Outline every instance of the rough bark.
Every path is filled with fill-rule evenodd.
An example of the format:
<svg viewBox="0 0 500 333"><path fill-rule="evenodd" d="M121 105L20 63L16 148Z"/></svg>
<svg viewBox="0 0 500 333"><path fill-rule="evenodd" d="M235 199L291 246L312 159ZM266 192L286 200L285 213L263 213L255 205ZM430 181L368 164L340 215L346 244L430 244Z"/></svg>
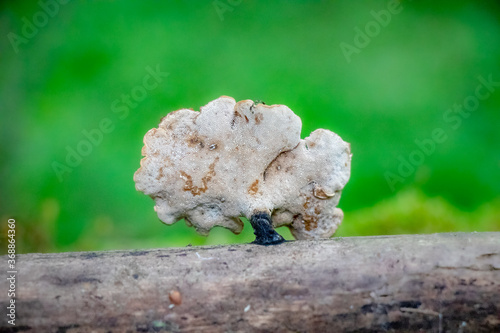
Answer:
<svg viewBox="0 0 500 333"><path fill-rule="evenodd" d="M18 255L16 327L9 326L3 314L0 331L65 332L370 332L400 331L407 332L500 332L500 233L460 233L446 234L340 238L317 241L295 241L267 247L253 244L159 249L155 250L44 254ZM0 281L0 307L5 311L8 300L6 279Z"/></svg>

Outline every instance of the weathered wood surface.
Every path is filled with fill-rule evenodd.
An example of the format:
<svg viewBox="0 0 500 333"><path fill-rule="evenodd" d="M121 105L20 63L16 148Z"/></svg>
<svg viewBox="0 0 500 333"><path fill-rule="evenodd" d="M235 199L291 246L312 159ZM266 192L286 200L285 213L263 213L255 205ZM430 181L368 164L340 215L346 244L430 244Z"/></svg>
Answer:
<svg viewBox="0 0 500 333"><path fill-rule="evenodd" d="M341 238L318 241L296 241L268 247L247 244L210 247L192 247L137 251L124 251L18 255L17 308L17 327L10 327L3 315L0 331L53 332L351 332L384 332L389 331L420 332L500 332L500 233L461 233L447 234ZM0 281L0 305L5 310L8 300L6 279ZM173 305L168 294L177 290L183 299L181 305Z"/></svg>

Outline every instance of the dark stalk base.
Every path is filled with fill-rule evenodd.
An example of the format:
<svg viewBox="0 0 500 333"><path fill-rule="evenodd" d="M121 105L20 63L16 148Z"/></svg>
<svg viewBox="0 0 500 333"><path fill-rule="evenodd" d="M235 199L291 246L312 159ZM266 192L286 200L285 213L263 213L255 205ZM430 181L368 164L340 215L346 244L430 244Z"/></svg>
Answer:
<svg viewBox="0 0 500 333"><path fill-rule="evenodd" d="M257 213L252 215L250 221L253 228L256 239L251 243L261 245L274 245L282 243L286 240L274 230L271 222L271 218L269 214L265 213Z"/></svg>

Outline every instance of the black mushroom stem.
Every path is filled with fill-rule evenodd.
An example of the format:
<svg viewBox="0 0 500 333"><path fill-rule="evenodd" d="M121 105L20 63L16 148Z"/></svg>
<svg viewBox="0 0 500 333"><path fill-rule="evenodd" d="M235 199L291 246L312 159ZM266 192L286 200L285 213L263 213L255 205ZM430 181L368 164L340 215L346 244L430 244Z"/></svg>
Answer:
<svg viewBox="0 0 500 333"><path fill-rule="evenodd" d="M279 244L285 241L283 237L274 230L272 225L271 218L269 214L265 212L257 212L251 216L250 221L253 228L256 239L251 243L261 245L274 245Z"/></svg>

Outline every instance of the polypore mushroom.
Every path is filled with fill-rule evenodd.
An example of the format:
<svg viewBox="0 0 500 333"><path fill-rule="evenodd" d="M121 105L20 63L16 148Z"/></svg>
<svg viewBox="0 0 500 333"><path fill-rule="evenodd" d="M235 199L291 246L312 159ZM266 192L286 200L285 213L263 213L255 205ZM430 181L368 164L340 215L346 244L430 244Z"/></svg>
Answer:
<svg viewBox="0 0 500 333"><path fill-rule="evenodd" d="M296 239L325 238L331 237L343 219L343 212L337 207L341 192L350 177L351 147L335 133L322 129L315 130L308 138L300 140L301 120L287 106L256 104L249 99L236 103L232 97L223 96L202 107L200 112L184 109L172 112L162 119L158 127L148 131L144 138L141 166L134 175L137 189L152 197L156 201L155 210L160 220L167 224L172 224L183 218L201 234L206 234L215 226L222 226L236 233L242 232L243 223L239 217L245 217L249 219L256 235L255 243L265 245L282 243L283 239L273 228L287 225Z"/></svg>

